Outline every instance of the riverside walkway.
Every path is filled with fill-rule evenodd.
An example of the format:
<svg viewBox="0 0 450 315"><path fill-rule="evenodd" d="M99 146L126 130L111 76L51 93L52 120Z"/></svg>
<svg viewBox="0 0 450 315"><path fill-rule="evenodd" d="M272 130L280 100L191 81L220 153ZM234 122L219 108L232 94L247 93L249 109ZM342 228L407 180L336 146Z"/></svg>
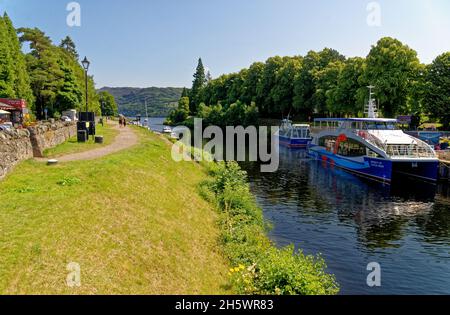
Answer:
<svg viewBox="0 0 450 315"><path fill-rule="evenodd" d="M108 124L112 124L115 126L113 128L119 131L119 133L111 144L100 148L96 148L91 150L82 152L65 155L57 158L58 162L67 162L97 159L107 155L121 151L131 147L138 143L138 138L132 129L128 127L120 128L117 122L108 122ZM38 161L48 161L48 158L37 158Z"/></svg>

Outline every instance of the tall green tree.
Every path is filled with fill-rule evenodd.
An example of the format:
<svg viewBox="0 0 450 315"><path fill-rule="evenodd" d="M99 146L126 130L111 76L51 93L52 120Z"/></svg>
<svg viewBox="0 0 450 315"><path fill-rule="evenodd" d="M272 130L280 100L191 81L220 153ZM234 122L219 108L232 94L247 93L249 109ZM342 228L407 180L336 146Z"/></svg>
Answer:
<svg viewBox="0 0 450 315"><path fill-rule="evenodd" d="M21 49L22 49L21 44L18 38L16 30L6 12L3 17L7 32L7 36L9 39L9 45L10 53L12 57L14 75L13 88L15 93L14 97L26 100L28 104L32 104L34 101L33 93L30 87L30 79L28 74L24 55Z"/></svg>
<svg viewBox="0 0 450 315"><path fill-rule="evenodd" d="M190 102L189 97L181 97L181 98L178 103L178 107L170 112L166 122L167 123L171 125L175 125L176 124L185 122L189 116L190 108ZM202 103L200 103L198 107L199 117L203 117L200 115L202 115L201 111L204 111L206 106Z"/></svg>
<svg viewBox="0 0 450 315"><path fill-rule="evenodd" d="M322 69L317 69L314 73L314 79L316 83L316 91L314 95L315 107L317 112L332 114L338 112L336 103L335 96L338 84L338 79L341 72L344 66L344 62L337 60L330 63Z"/></svg>
<svg viewBox="0 0 450 315"><path fill-rule="evenodd" d="M450 126L450 52L447 52L437 57L428 68L426 76L426 82L424 96L424 108L433 118L438 119L443 123L445 130L449 130Z"/></svg>
<svg viewBox="0 0 450 315"><path fill-rule="evenodd" d="M330 63L339 61L341 62L345 61L345 57L335 50L330 48L326 48L319 52L311 51L304 57L302 67L295 80L294 85L294 108L305 118L311 117L313 113L317 113L326 109L326 101L325 92L321 88L317 88L318 81L321 77L321 73Z"/></svg>
<svg viewBox="0 0 450 315"><path fill-rule="evenodd" d="M66 110L73 109L80 109L82 105L83 98L83 94L79 86L78 86L76 77L73 69L67 66L61 62L61 70L63 71L64 75L62 86L57 90L55 104L54 108L54 112L58 112L61 113Z"/></svg>
<svg viewBox="0 0 450 315"><path fill-rule="evenodd" d="M66 45L54 46L49 37L39 29L19 28L20 40L23 43L29 43L30 51L25 57L27 68L30 78L30 83L33 94L36 100L34 109L37 117L42 119L45 108L51 113L59 112L66 109L76 109L84 112L86 100L85 73L76 56L75 44L71 44L66 40ZM88 76L88 110L100 114L101 110L98 96L95 87L93 76Z"/></svg>
<svg viewBox="0 0 450 315"><path fill-rule="evenodd" d="M263 100L258 98L257 93L257 89L261 82L265 67L264 63L260 62L255 62L248 69L245 81L243 83L243 92L241 96L241 101L249 105L252 101L260 105Z"/></svg>
<svg viewBox="0 0 450 315"><path fill-rule="evenodd" d="M52 45L51 40L41 31L37 29L22 28L18 30L21 35L20 42L29 42L31 51L26 56L27 68L30 76L31 86L34 95L36 99L36 105L34 109L38 118L43 118L45 109L50 109L54 107L56 100L56 96L59 89L64 84L64 71L62 71L57 52Z"/></svg>
<svg viewBox="0 0 450 315"><path fill-rule="evenodd" d="M328 106L330 110L340 116L352 115L353 116L358 115L358 113L362 113L364 109L364 101L367 94L367 90L365 86L360 84L360 79L364 72L364 65L365 63L364 58L354 57L355 58L350 58L345 61L337 79L337 84L335 89L330 96L331 97L328 101ZM359 95L363 95L362 99Z"/></svg>
<svg viewBox="0 0 450 315"><path fill-rule="evenodd" d="M188 89L184 87L182 91L181 97L189 97L189 93Z"/></svg>
<svg viewBox="0 0 450 315"><path fill-rule="evenodd" d="M61 42L59 47L60 47L66 50L74 59L78 60L79 58L78 52L77 52L75 43L73 41L70 36L66 36Z"/></svg>
<svg viewBox="0 0 450 315"><path fill-rule="evenodd" d="M284 116L292 112L293 99L294 95L294 81L297 74L300 70L302 65L302 57L297 56L292 58L288 57L283 58L283 63L278 71L277 70L276 77L275 85L271 91L271 96L273 100L274 106L272 113L277 114Z"/></svg>
<svg viewBox="0 0 450 315"><path fill-rule="evenodd" d="M245 82L248 71L247 69L242 69L239 73L235 73L231 74L228 77L227 88L227 93L226 104L231 104L236 102L240 100L242 95L243 95L244 90L244 82Z"/></svg>
<svg viewBox="0 0 450 315"><path fill-rule="evenodd" d="M407 111L407 106L408 94L410 93L412 86L411 82L415 80L419 74L420 66L416 51L405 45L398 40L388 37L379 40L375 46L374 45L366 59L366 69L364 73L364 81L375 86L375 90L376 96L380 105L380 109L386 117L392 117L400 113Z"/></svg>
<svg viewBox="0 0 450 315"><path fill-rule="evenodd" d="M104 116L117 116L118 114L118 106L115 99L113 95L106 91L103 91L98 93L98 99L100 103L101 109L101 115Z"/></svg>
<svg viewBox="0 0 450 315"><path fill-rule="evenodd" d="M198 63L194 77L192 88L190 92L189 99L190 97L190 110L193 115L197 112L197 105L199 104L200 98L200 93L201 89L205 86L206 82L206 78L205 69L201 58L199 58Z"/></svg>
<svg viewBox="0 0 450 315"><path fill-rule="evenodd" d="M258 106L262 115L267 116L276 113L275 104L272 95L272 90L276 84L277 73L283 65L284 62L282 57L276 56L267 59L261 79L257 87L257 94L256 96L259 102Z"/></svg>
<svg viewBox="0 0 450 315"><path fill-rule="evenodd" d="M14 58L13 54L11 50L11 40L7 24L5 23L5 19L0 16L0 97L10 97L12 98L16 96L16 92L14 88L14 82L16 81L15 72L14 62Z"/></svg>

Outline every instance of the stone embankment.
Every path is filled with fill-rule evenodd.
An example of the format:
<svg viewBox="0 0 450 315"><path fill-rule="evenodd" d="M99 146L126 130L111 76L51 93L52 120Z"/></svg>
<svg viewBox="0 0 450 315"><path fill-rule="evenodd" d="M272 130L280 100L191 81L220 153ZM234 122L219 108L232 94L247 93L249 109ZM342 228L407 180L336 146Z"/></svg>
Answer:
<svg viewBox="0 0 450 315"><path fill-rule="evenodd" d="M76 135L76 123L72 122L61 122L42 122L35 126L24 129L13 129L4 131L0 131L0 179L12 170L15 165L22 161L35 157L43 157L44 150L54 147L66 141L70 138Z"/></svg>

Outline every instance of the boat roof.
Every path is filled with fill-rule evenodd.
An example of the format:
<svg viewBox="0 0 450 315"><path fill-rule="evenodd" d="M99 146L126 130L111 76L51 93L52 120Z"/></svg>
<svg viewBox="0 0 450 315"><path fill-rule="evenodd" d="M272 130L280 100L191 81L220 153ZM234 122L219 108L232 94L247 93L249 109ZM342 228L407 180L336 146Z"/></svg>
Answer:
<svg viewBox="0 0 450 315"><path fill-rule="evenodd" d="M347 121L356 122L375 122L388 123L392 123L397 122L397 119L389 118L317 118L313 120L316 122L343 122Z"/></svg>
<svg viewBox="0 0 450 315"><path fill-rule="evenodd" d="M304 128L309 127L311 126L308 124L293 124L293 127L306 127Z"/></svg>

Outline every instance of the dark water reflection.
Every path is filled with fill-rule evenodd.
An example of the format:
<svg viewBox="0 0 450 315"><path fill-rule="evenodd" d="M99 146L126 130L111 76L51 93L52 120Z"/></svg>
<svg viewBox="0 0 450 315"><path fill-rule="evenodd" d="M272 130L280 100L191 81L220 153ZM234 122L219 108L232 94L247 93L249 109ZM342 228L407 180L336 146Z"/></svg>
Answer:
<svg viewBox="0 0 450 315"><path fill-rule="evenodd" d="M307 158L305 151L280 149L280 169L275 173L261 173L257 163L242 163L243 168L248 171L252 189L264 211L266 218L274 224L270 236L278 245L294 244L309 254L321 253L328 264L329 271L335 274L341 286L341 294L450 294L450 186L428 184L407 179L399 179L390 186L363 179ZM381 287L371 288L366 285L366 278L369 272L365 268L369 262L379 262L382 268Z"/></svg>

